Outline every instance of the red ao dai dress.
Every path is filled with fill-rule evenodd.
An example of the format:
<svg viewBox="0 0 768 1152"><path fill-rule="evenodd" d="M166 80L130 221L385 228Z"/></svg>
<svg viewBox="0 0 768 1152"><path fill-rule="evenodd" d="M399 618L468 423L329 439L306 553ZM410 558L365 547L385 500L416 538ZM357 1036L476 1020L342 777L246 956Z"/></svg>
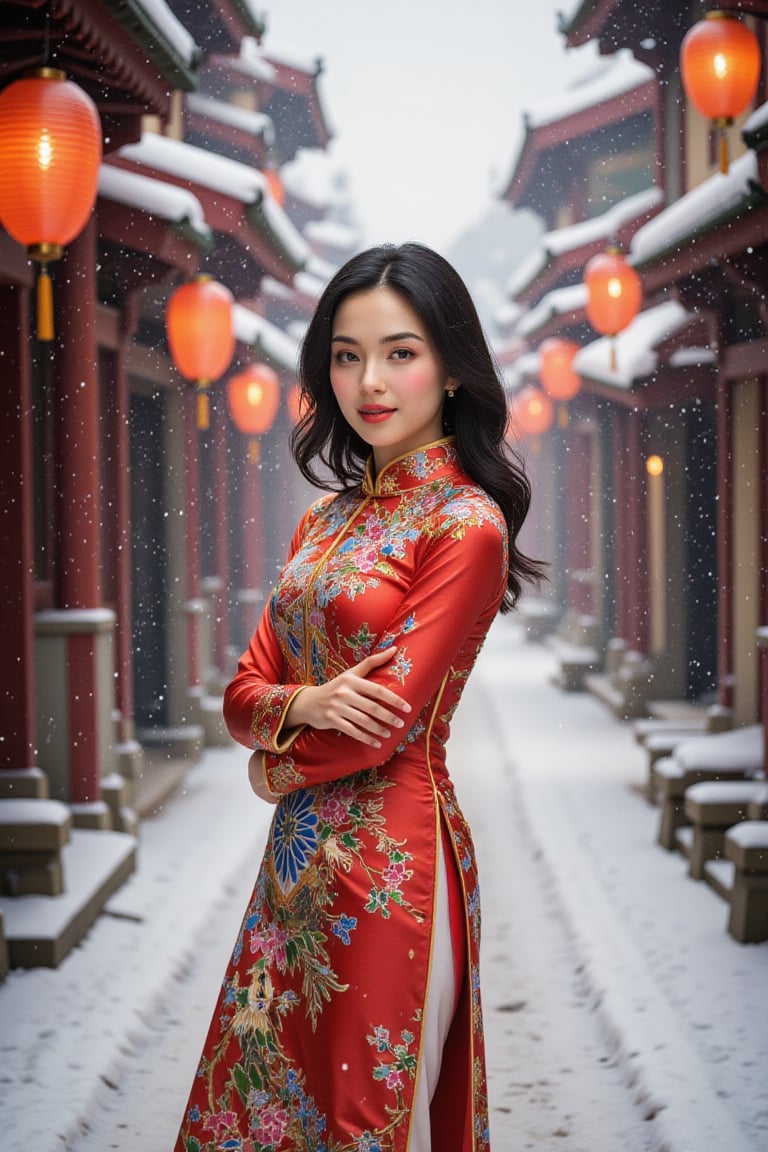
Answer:
<svg viewBox="0 0 768 1152"><path fill-rule="evenodd" d="M507 525L497 505L463 473L450 437L395 460L355 491L320 498L305 514L292 542L291 555L225 698L225 718L235 740L264 751L267 785L279 796L260 873L225 978L188 1104L175 1152L415 1152L413 1106L423 1062L423 1024L435 937L437 878L443 853L459 911L451 923L461 982L428 1120L433 1152L488 1152L489 1142L479 971L480 910L474 849L444 763L450 718L507 586ZM371 675L412 704L405 724L377 749L330 730L282 729L286 710L303 685L325 682L378 648L397 646L396 657Z"/></svg>

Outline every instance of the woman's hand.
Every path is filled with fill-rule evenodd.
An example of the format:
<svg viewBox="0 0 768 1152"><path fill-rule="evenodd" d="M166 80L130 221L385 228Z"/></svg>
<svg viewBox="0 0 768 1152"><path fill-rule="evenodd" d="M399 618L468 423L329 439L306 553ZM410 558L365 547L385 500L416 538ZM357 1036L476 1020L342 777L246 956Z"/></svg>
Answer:
<svg viewBox="0 0 768 1152"><path fill-rule="evenodd" d="M248 777L252 789L259 798L271 804L276 804L279 798L268 789L266 782L264 770L264 754L262 750L257 750L251 755L248 765Z"/></svg>
<svg viewBox="0 0 768 1152"><path fill-rule="evenodd" d="M334 729L372 747L381 747L379 737L388 738L391 734L391 728L402 728L405 723L399 713L408 713L412 710L407 702L385 687L367 679L371 672L391 660L398 649L393 646L367 657L355 666L346 670L325 684L306 687L294 697L286 715L284 727L290 728L305 724L317 729Z"/></svg>

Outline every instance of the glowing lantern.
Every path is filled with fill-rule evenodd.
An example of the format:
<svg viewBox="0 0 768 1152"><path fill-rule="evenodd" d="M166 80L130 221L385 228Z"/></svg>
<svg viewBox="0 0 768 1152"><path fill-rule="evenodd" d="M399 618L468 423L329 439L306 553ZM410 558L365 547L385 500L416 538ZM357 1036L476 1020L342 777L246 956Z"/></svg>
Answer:
<svg viewBox="0 0 768 1152"><path fill-rule="evenodd" d="M297 424L304 415L308 407L307 399L303 393L300 386L297 384L291 387L286 396L286 404L290 420L293 424Z"/></svg>
<svg viewBox="0 0 768 1152"><path fill-rule="evenodd" d="M205 431L210 425L209 400L207 390L210 383L225 372L231 361L235 345L233 321L233 297L227 288L205 275L200 275L178 288L170 298L167 309L166 320L169 347L175 366L182 376L198 384L197 419L198 428Z"/></svg>
<svg viewBox="0 0 768 1152"><path fill-rule="evenodd" d="M598 333L614 338L630 324L639 311L642 301L642 283L638 274L626 261L617 248L609 248L607 252L596 255L587 264L584 277L588 292L586 311L589 322ZM611 370L616 371L615 347L611 347Z"/></svg>
<svg viewBox="0 0 768 1152"><path fill-rule="evenodd" d="M92 99L59 69L43 68L8 85L0 94L0 220L9 234L26 247L30 257L40 265L37 290L37 335L40 340L53 340L53 308L51 282L46 264L62 257L64 247L82 231L95 204L102 151L101 123Z"/></svg>
<svg viewBox="0 0 768 1152"><path fill-rule="evenodd" d="M269 430L273 423L280 404L280 381L276 373L264 363L258 363L250 366L230 379L227 385L227 393L231 417L237 429L251 438L249 446L249 460L257 464L259 456L259 443L256 438Z"/></svg>
<svg viewBox="0 0 768 1152"><path fill-rule="evenodd" d="M537 437L547 432L553 423L554 415L554 407L552 401L544 392L532 387L526 387L516 394L514 398L512 413L512 419L524 436Z"/></svg>
<svg viewBox="0 0 768 1152"><path fill-rule="evenodd" d="M726 129L754 100L759 79L761 63L758 41L752 31L738 19L726 12L714 11L706 14L704 19L690 29L683 40L681 50L681 73L686 94L697 109L714 124L719 136L720 171L728 172L728 146Z"/></svg>
<svg viewBox="0 0 768 1152"><path fill-rule="evenodd" d="M573 398L580 391L581 379L573 367L573 360L579 349L579 344L556 336L543 341L540 347L540 377L543 388L552 399L565 402Z"/></svg>

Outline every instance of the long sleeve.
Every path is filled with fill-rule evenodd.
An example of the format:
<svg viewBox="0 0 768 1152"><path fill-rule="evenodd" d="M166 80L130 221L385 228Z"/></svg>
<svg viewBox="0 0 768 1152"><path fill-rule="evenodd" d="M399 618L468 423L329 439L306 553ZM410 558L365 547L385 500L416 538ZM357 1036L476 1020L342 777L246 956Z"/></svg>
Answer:
<svg viewBox="0 0 768 1152"><path fill-rule="evenodd" d="M471 639L478 649L505 591L507 570L505 529L501 518L486 518L459 531L448 531L434 539L423 540L424 551L414 579L384 633L378 636L377 648L396 646L396 657L369 677L403 696L411 706L411 730L395 729L378 749L333 731L303 728L286 751L270 750L265 753L265 773L268 786L276 795L325 782L386 762L403 743L423 732L425 706L438 695L457 655Z"/></svg>
<svg viewBox="0 0 768 1152"><path fill-rule="evenodd" d="M287 674L286 663L279 645L272 620L273 602L269 600L248 648L239 661L237 673L225 690L223 705L224 718L230 734L238 742L251 749L263 749L278 752L289 747L296 734L293 730L288 737L283 736L283 726L286 713L295 695L307 685L284 682ZM300 545L308 521L317 505L313 505L302 518L294 534L289 551L289 560L294 556Z"/></svg>

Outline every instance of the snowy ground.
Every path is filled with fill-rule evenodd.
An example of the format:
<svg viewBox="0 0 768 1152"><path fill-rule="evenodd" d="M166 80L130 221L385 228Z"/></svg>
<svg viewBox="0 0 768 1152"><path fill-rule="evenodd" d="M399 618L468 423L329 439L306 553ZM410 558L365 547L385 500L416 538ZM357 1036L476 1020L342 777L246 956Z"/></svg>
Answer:
<svg viewBox="0 0 768 1152"><path fill-rule="evenodd" d="M687 879L683 861L654 846L655 814L628 786L644 777L642 755L629 733L589 697L564 695L548 685L552 659L544 649L522 644L518 628L500 620L492 632L457 716L451 747L452 771L476 837L483 884L484 982L494 1152L616 1152L757 1152L768 1147L768 1108L764 1086L768 1039L759 1011L765 997L768 946L738 946L725 933L725 907L708 889ZM162 1152L171 1148L219 982L256 870L270 811L250 797L245 779L245 754L235 749L209 752L164 811L142 825L140 871L115 897L84 943L55 971L12 972L0 991L0 1145L9 1151Z"/></svg>

